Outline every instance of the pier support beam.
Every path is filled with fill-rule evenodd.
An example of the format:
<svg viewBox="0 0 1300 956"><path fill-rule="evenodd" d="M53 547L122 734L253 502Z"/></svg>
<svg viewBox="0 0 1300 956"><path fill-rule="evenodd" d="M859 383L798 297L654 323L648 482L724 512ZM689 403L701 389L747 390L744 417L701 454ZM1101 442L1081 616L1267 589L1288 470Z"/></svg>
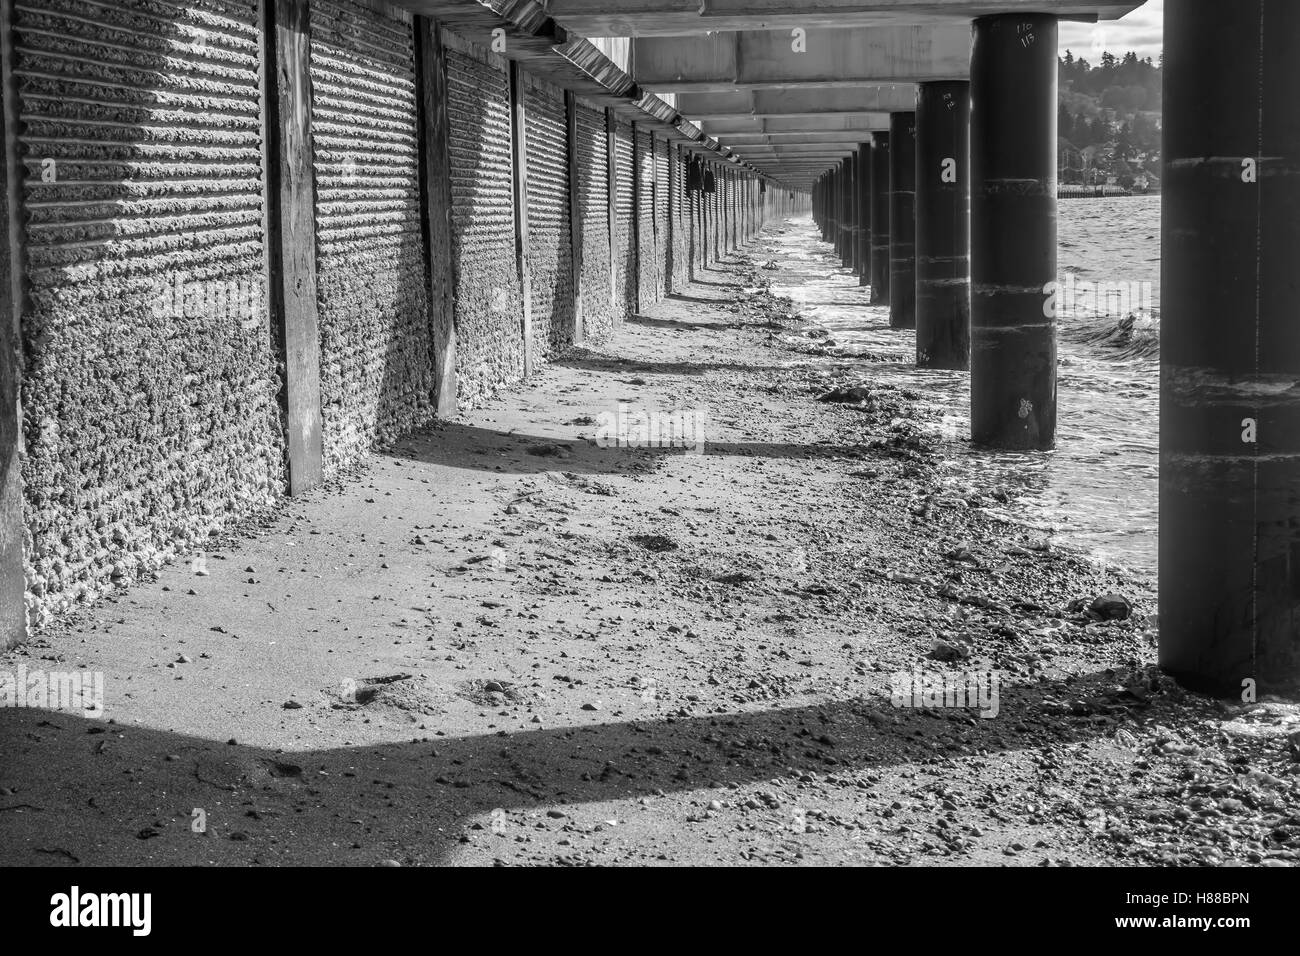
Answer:
<svg viewBox="0 0 1300 956"><path fill-rule="evenodd" d="M450 418L459 412L456 332L455 323L455 259L452 248L452 201L450 131L445 53L441 27L434 21L420 16L416 21L418 77L421 100L421 119L424 225L430 280L429 309L432 359L435 375L434 407L438 418Z"/></svg>
<svg viewBox="0 0 1300 956"><path fill-rule="evenodd" d="M310 14L306 0L277 0L265 6L268 73L266 89L268 120L268 175L264 184L269 211L266 269L270 310L284 356L284 400L289 492L296 497L320 486L323 480L323 451L316 246L314 152L311 116Z"/></svg>
<svg viewBox="0 0 1300 956"><path fill-rule="evenodd" d="M854 160L850 157L841 161L844 188L842 198L841 266L845 268L852 268L856 238L855 226L856 204L854 200Z"/></svg>
<svg viewBox="0 0 1300 956"><path fill-rule="evenodd" d="M919 89L917 119L916 243L916 350L918 367L953 369L969 369L970 331L970 191L969 142L970 90L968 81L922 83Z"/></svg>
<svg viewBox="0 0 1300 956"><path fill-rule="evenodd" d="M826 222L827 242L835 244L838 236L836 218L836 172L833 167L826 173Z"/></svg>
<svg viewBox="0 0 1300 956"><path fill-rule="evenodd" d="M1165 124L1162 281L1159 564L1160 664L1186 685L1250 701L1247 692L1288 692L1300 688L1300 318L1296 311L1297 265L1300 261L1300 129L1294 110L1300 95L1300 61L1293 48L1300 31L1300 6L1286 0L1242 0L1228 14L1214 0L1181 0L1165 15ZM1210 58L1235 64L1230 71L1206 70Z"/></svg>
<svg viewBox="0 0 1300 956"><path fill-rule="evenodd" d="M855 210L857 226L855 249L855 271L859 278L859 286L868 286L870 281L870 244L871 240L870 217L870 176L871 148L870 142L864 142L859 147L855 155Z"/></svg>
<svg viewBox="0 0 1300 956"><path fill-rule="evenodd" d="M0 115L4 136L0 152L0 650L17 645L26 639L24 540L24 498L21 482L20 459L23 441L20 400L22 367L21 322L23 306L23 213L18 138L19 111L14 92L11 5L0 2Z"/></svg>
<svg viewBox="0 0 1300 956"><path fill-rule="evenodd" d="M890 202L890 328L915 328L916 269L915 234L916 119L915 112L891 114Z"/></svg>
<svg viewBox="0 0 1300 956"><path fill-rule="evenodd" d="M1058 26L1056 17L1044 13L984 16L975 20L971 70L972 117L971 122L972 208L971 415L973 441L994 447L1018 449L1052 449L1056 424L1056 339L1054 310L1049 295L1057 277L1057 58Z"/></svg>
<svg viewBox="0 0 1300 956"><path fill-rule="evenodd" d="M888 304L890 300L890 249L889 184L890 162L890 134L886 132L875 133L871 167L871 228L872 234L870 272L871 304Z"/></svg>

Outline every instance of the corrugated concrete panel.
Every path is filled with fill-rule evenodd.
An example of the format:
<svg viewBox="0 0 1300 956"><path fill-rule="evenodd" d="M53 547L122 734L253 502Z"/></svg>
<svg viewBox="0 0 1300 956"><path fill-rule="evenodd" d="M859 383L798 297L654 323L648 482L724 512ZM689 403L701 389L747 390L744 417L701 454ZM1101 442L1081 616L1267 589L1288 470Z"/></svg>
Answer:
<svg viewBox="0 0 1300 956"><path fill-rule="evenodd" d="M654 288L654 301L659 301L663 298L670 280L669 273L672 264L671 243L671 235L669 226L670 174L668 143L664 138L656 137L654 145L655 163L655 196L656 268L658 280Z"/></svg>
<svg viewBox="0 0 1300 956"><path fill-rule="evenodd" d="M539 364L573 342L574 319L566 114L563 91L521 72L525 95L526 140L528 152L527 194L529 237L528 249L530 268L534 361Z"/></svg>
<svg viewBox="0 0 1300 956"><path fill-rule="evenodd" d="M577 115L579 159L579 195L582 206L583 272L583 312L585 337L590 340L598 340L608 334L615 321L610 302L610 249L608 203L608 171L605 116L602 110L579 101Z"/></svg>
<svg viewBox="0 0 1300 956"><path fill-rule="evenodd" d="M512 140L508 74L503 60L480 48L461 42L452 47L453 35L448 35L447 65L449 100L453 243L460 402L463 408L474 407L503 386L521 380L524 372L523 306L516 256L511 146Z"/></svg>
<svg viewBox="0 0 1300 956"><path fill-rule="evenodd" d="M619 320L629 317L635 311L637 296L637 267L636 250L633 243L635 208L633 154L633 130L631 124L619 122L615 126L616 185L615 262L616 308Z"/></svg>
<svg viewBox="0 0 1300 956"><path fill-rule="evenodd" d="M671 150L672 160L671 166L673 179L672 237L674 254L673 269L673 278L675 289L682 290L689 278L691 246L691 212L690 197L686 190L685 155L681 147Z"/></svg>
<svg viewBox="0 0 1300 956"><path fill-rule="evenodd" d="M277 362L266 304L258 4L249 0L101 3L84 0L26 0L15 8L16 83L23 122L19 146L28 219L23 233L30 298L21 327L27 358L23 387L28 599L37 623L56 611L155 569L174 553L202 549L214 529L277 498L286 479Z"/></svg>
<svg viewBox="0 0 1300 956"><path fill-rule="evenodd" d="M310 11L321 379L325 474L351 465L372 448L384 446L432 417L433 364L430 351L427 263L421 226L419 142L413 30L408 14L382 12L351 0L312 0Z"/></svg>
<svg viewBox="0 0 1300 956"><path fill-rule="evenodd" d="M659 276L657 268L657 250L654 217L655 193L654 158L651 132L638 129L636 134L638 187L637 196L638 240L637 263L639 278L639 301L641 309L648 309L656 300L656 291L659 286Z"/></svg>

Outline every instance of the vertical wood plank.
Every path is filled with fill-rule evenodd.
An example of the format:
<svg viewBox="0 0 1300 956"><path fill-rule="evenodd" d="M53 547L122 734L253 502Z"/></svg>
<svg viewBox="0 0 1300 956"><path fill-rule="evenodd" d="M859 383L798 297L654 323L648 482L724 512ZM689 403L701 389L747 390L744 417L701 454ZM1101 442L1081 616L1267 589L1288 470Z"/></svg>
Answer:
<svg viewBox="0 0 1300 956"><path fill-rule="evenodd" d="M680 226L677 222L678 212L678 203L677 192L680 187L676 182L677 174L677 144L670 140L667 145L668 185L668 207L665 264L665 277L662 291L666 295L675 290L674 271L676 264L675 246L674 242Z"/></svg>
<svg viewBox="0 0 1300 956"><path fill-rule="evenodd" d="M641 202L642 182L638 124L634 121L631 125L631 140L632 204L631 233L629 240L633 253L635 285L634 299L636 312L640 314L644 312L642 300L641 265Z"/></svg>
<svg viewBox="0 0 1300 956"><path fill-rule="evenodd" d="M512 123L512 167L513 173L517 272L520 280L523 300L522 331L524 354L524 375L529 378L533 373L533 339L531 293L531 280L529 264L529 227L527 193L528 172L525 101L518 64L511 60L509 70L509 88Z"/></svg>
<svg viewBox="0 0 1300 956"><path fill-rule="evenodd" d="M416 17L415 22L420 111L421 171L421 200L430 285L429 316L431 355L435 377L433 402L436 416L446 418L458 414L457 336L455 318L455 265L452 244L452 204L446 59L439 23L426 17Z"/></svg>
<svg viewBox="0 0 1300 956"><path fill-rule="evenodd" d="M617 161L616 138L616 119L612 108L605 108L606 126L608 224L610 257L610 305L612 314L617 315L617 230Z"/></svg>
<svg viewBox="0 0 1300 956"><path fill-rule="evenodd" d="M656 286L650 297L652 302L657 301L661 296L663 281L661 270L664 265L662 242L658 213L660 202L659 189L657 136L651 131L650 142L651 221L654 240L655 267L654 271Z"/></svg>
<svg viewBox="0 0 1300 956"><path fill-rule="evenodd" d="M5 225L0 233L0 647L9 648L26 639L23 498L20 465L22 445L21 410L21 320L24 297L22 176L18 160L18 113L13 68L12 0L0 0L0 109L2 113L4 142L0 178L0 215Z"/></svg>
<svg viewBox="0 0 1300 956"><path fill-rule="evenodd" d="M569 219L571 246L571 281L574 321L573 340L576 344L584 340L583 291L583 247L584 243L579 151L578 117L576 94L572 91L565 91L566 129L566 143L568 163Z"/></svg>
<svg viewBox="0 0 1300 956"><path fill-rule="evenodd" d="M267 203L270 210L267 240L270 301L274 325L280 337L285 361L285 402L290 495L298 495L317 487L322 483L322 433L315 224L315 191L311 120L310 17L306 0L267 0L266 61L275 76L265 78L268 121Z"/></svg>

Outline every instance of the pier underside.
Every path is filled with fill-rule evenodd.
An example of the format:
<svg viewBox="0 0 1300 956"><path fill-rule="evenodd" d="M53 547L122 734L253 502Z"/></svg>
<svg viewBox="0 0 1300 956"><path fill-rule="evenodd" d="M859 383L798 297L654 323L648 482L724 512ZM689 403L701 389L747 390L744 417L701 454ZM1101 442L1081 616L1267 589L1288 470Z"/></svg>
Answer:
<svg viewBox="0 0 1300 956"><path fill-rule="evenodd" d="M1013 469L939 481L961 442L899 443L896 421L935 425L933 395L898 387L914 348L912 332L895 330L805 217L775 223L598 345L579 349L477 410L404 439L346 488L297 501L247 535L214 542L205 577L182 565L43 634L8 666L50 667L49 657L104 673L112 727L46 711L0 711L3 783L27 810L5 814L4 862L42 863L55 851L92 863L560 864L749 863L1050 865L1248 862L1253 855L1285 861L1268 814L1295 804L1283 739L1287 710L1229 713L1164 681L1155 666L1152 578L1099 567L988 514L1020 481ZM596 443L618 408L709 409L705 446L627 448ZM849 362L819 354L784 296L797 287L826 314L860 312L876 358ZM1179 777L1191 768L1247 803L1226 841L1214 818L1180 821ZM1107 623L1053 609L1112 590L1130 596L1135 616ZM894 366L860 409L814 399ZM936 640L967 648L969 658L934 659ZM1243 781L1231 771L1242 760L1277 782ZM191 833L191 807L207 807L206 836ZM97 811L88 814L70 779L94 790Z"/></svg>
<svg viewBox="0 0 1300 956"><path fill-rule="evenodd" d="M1295 812L1300 680L1300 357L1294 265L1300 252L1300 11L1284 0L1169 0L1163 117L1159 576L1097 563L1015 523L1015 491L1077 438L1059 426L1058 43L1061 24L1113 21L1142 4L1099 0L748 0L0 0L0 704L2 862L157 863L536 862L1296 862L1300 832L1260 808ZM1190 758L1244 810L1229 839L1177 805ZM26 690L60 673L99 675L103 712L72 712ZM192 839L184 813L235 795L259 802L256 814L214 813L210 839ZM852 356L832 352L833 331L857 323L870 345ZM74 813L69 778L98 788L98 814ZM965 696L947 706L942 682L957 673ZM1263 776L1233 779L1243 755Z"/></svg>

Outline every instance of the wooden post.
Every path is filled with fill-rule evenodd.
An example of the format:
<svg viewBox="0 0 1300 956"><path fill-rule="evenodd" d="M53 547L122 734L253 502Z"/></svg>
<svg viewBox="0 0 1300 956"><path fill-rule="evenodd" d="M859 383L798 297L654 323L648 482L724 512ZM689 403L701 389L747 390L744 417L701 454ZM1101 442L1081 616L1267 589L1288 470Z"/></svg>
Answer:
<svg viewBox="0 0 1300 956"><path fill-rule="evenodd" d="M675 239L679 226L677 222L678 212L678 191L680 187L677 183L677 145L670 140L667 144L668 184L667 204L668 208L665 262L665 275L663 289L665 295L670 293L675 289L674 274L676 260Z"/></svg>
<svg viewBox="0 0 1300 956"><path fill-rule="evenodd" d="M576 344L584 339L583 295L583 249L584 239L581 201L578 120L576 94L572 91L565 91L566 126L566 141L568 164L569 219L571 248L571 285L573 301L573 340Z"/></svg>
<svg viewBox="0 0 1300 956"><path fill-rule="evenodd" d="M692 157L689 150L683 145L681 151L682 167L682 187L685 191L689 220L687 235L687 259L688 267L686 277L688 281L694 281L696 277L695 258L698 240L697 211L697 190L688 189L689 165Z"/></svg>
<svg viewBox="0 0 1300 956"><path fill-rule="evenodd" d="M13 75L12 0L0 0L0 105L2 109L4 144L0 165L0 214L5 226L0 231L0 649L14 646L26 639L23 497L20 466L22 443L20 392L22 367L21 348L21 319L23 304L23 225L21 179L17 144L19 112Z"/></svg>
<svg viewBox="0 0 1300 956"><path fill-rule="evenodd" d="M606 124L607 184L609 249L610 295L611 315L617 315L617 222L617 161L616 138L616 119L612 108L605 108Z"/></svg>
<svg viewBox="0 0 1300 956"><path fill-rule="evenodd" d="M299 495L319 486L322 481L322 422L319 355L314 176L311 120L310 27L307 0L267 0L266 58L267 174L267 243L269 307L282 344L285 361L285 401L290 495Z"/></svg>
<svg viewBox="0 0 1300 956"><path fill-rule="evenodd" d="M632 199L631 235L628 240L633 253L635 284L635 309L638 314L643 312L641 280L641 236L640 221L642 180L641 171L638 126L634 121L631 125L631 138L632 148L631 161L633 194Z"/></svg>
<svg viewBox="0 0 1300 956"><path fill-rule="evenodd" d="M523 301L522 330L524 354L524 376L529 377L533 372L533 338L529 257L529 224L527 194L528 174L525 99L517 62L511 60L509 68L509 89L512 120L512 163L517 272L520 281Z"/></svg>
<svg viewBox="0 0 1300 956"><path fill-rule="evenodd" d="M452 243L452 205L446 60L439 23L428 18L416 17L415 22L420 100L421 176L421 196L430 283L429 316L431 355L435 373L434 396L435 414L442 419L458 413L457 341L455 319L455 270Z"/></svg>
<svg viewBox="0 0 1300 956"><path fill-rule="evenodd" d="M652 130L650 137L650 150L651 202L651 221L654 238L655 275L656 287L653 291L652 300L660 299L663 282L663 278L660 271L665 260L662 251L663 236L661 236L658 219L658 211L660 199L658 173L658 158L656 137Z"/></svg>

